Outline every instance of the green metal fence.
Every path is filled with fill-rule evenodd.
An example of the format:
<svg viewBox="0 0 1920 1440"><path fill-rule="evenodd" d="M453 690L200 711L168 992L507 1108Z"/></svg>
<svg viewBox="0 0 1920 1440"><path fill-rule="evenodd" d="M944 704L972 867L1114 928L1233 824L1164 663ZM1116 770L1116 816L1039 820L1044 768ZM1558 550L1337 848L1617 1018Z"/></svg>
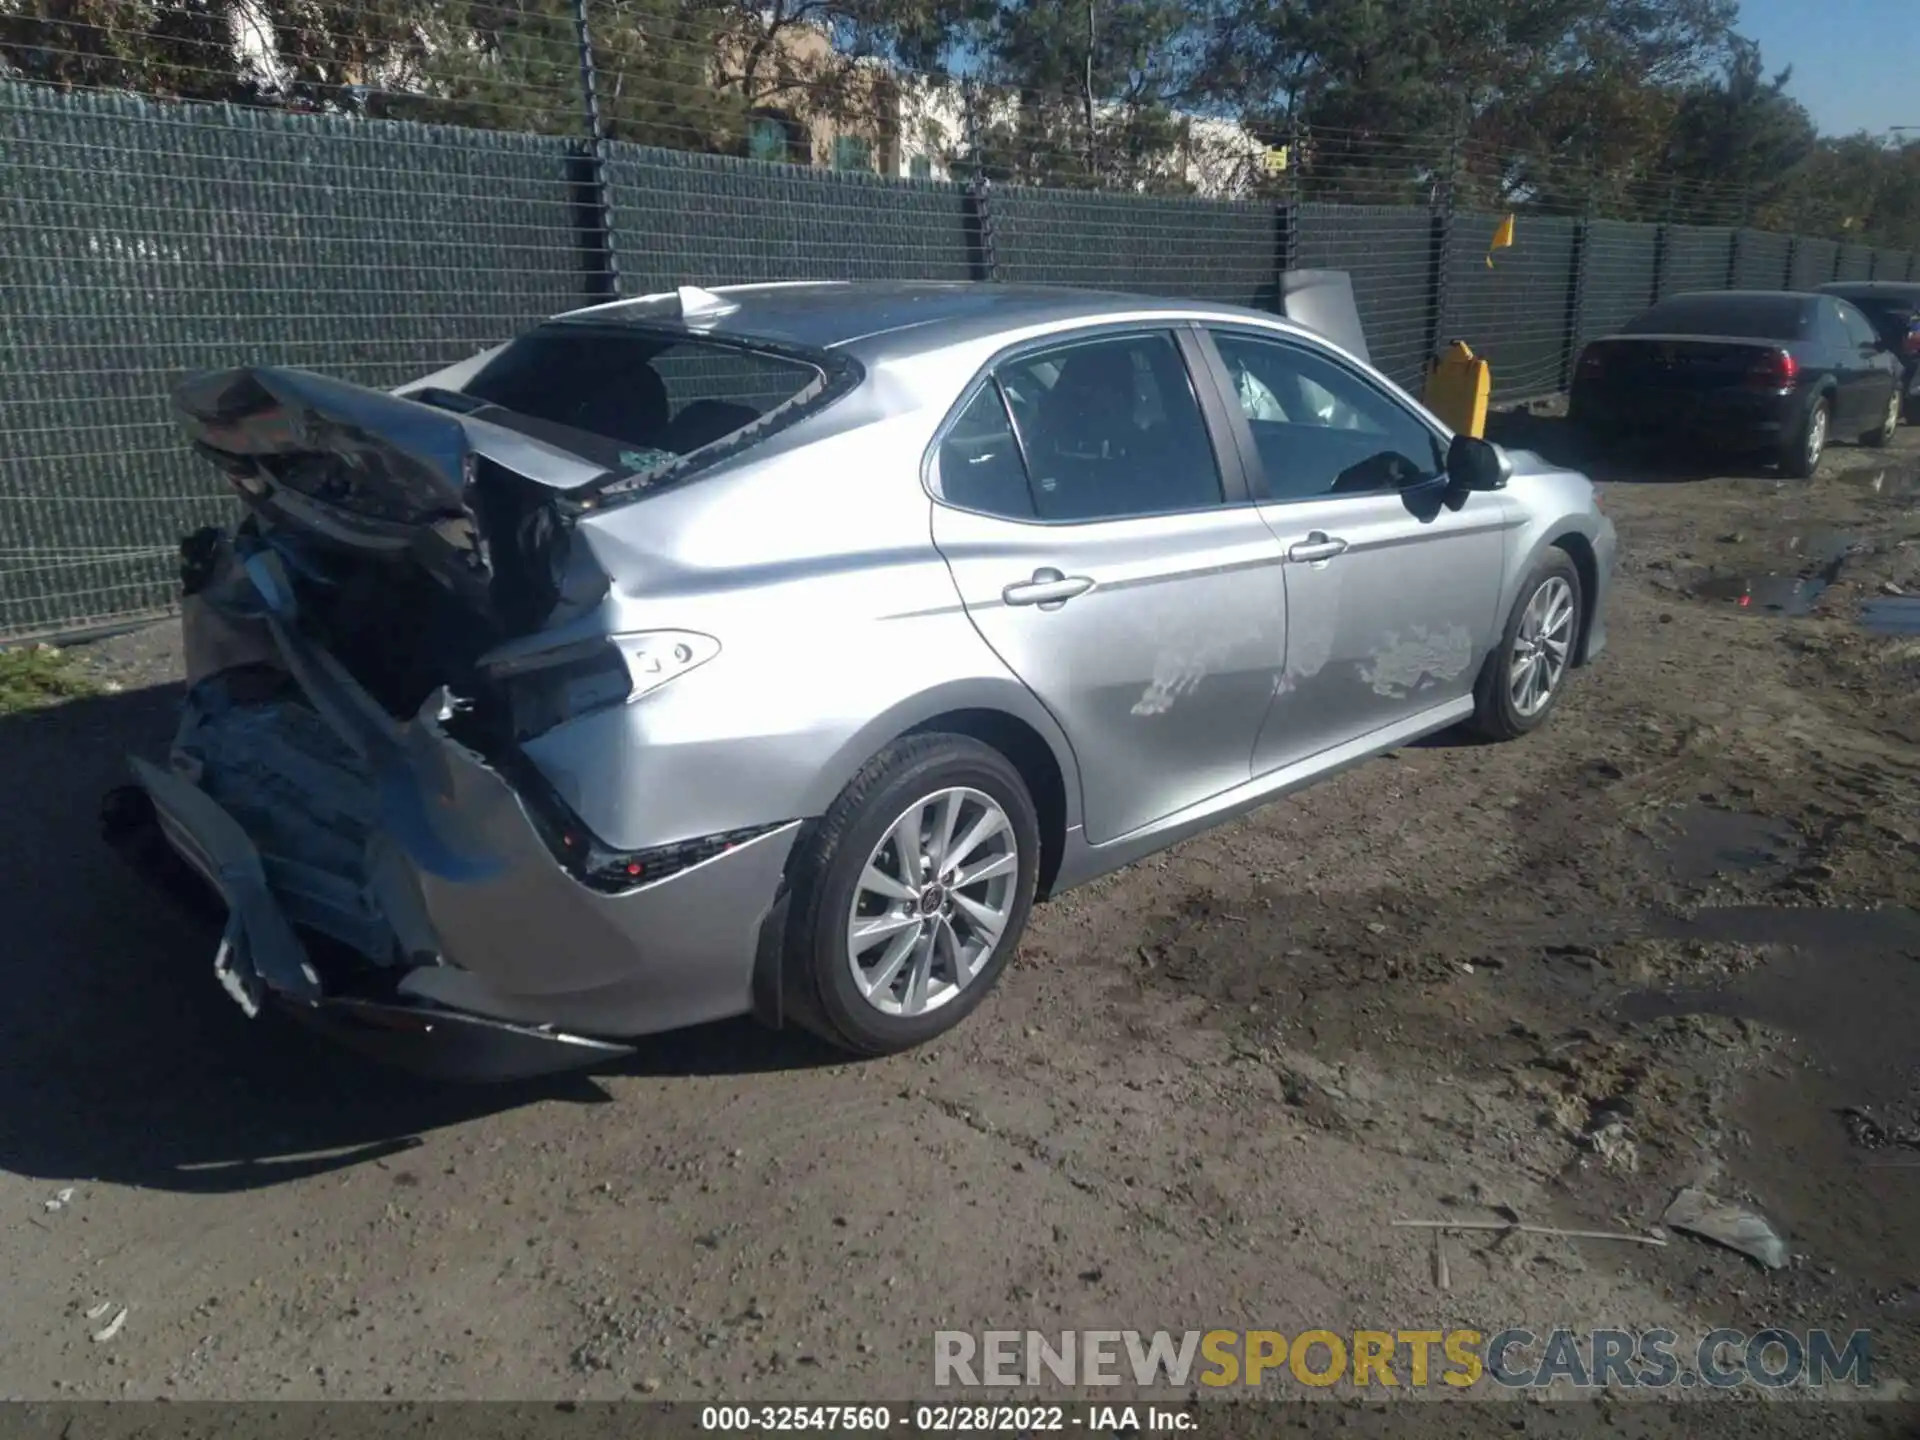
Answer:
<svg viewBox="0 0 1920 1440"><path fill-rule="evenodd" d="M764 279L936 278L1042 282L1168 293L1270 308L1285 266L1349 270L1378 364L1411 385L1436 347L1460 337L1491 358L1501 399L1561 389L1578 344L1679 288L1809 286L1839 278L1920 278L1915 255L1741 229L1521 216L1515 247L1485 258L1497 215L1425 206L1210 200L882 178L707 154L386 121L171 103L0 82L0 637L71 632L169 606L176 536L225 510L221 481L181 447L165 399L175 380L198 369L248 362L304 366L387 387L495 343L542 316L617 293Z"/></svg>

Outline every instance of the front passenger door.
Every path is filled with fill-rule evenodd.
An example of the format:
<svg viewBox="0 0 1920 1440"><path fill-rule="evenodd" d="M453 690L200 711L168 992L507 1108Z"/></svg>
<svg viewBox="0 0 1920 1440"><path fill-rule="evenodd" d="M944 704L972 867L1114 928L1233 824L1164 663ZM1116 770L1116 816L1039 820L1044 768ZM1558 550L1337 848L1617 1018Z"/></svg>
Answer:
<svg viewBox="0 0 1920 1440"><path fill-rule="evenodd" d="M1235 449L1221 465L1180 345L1171 330L1113 332L1021 350L997 364L943 429L935 447L933 533L972 621L989 646L1051 712L1071 744L1080 772L1085 838L1100 845L1248 781L1250 755L1284 658L1286 593L1279 548L1246 493Z"/></svg>
<svg viewBox="0 0 1920 1440"><path fill-rule="evenodd" d="M1264 489L1261 511L1287 557L1288 658L1252 758L1256 776L1292 764L1467 698L1499 627L1498 605L1510 511L1494 492L1450 493L1439 432L1401 399L1336 356L1305 339L1218 328L1211 332L1227 386L1245 423Z"/></svg>

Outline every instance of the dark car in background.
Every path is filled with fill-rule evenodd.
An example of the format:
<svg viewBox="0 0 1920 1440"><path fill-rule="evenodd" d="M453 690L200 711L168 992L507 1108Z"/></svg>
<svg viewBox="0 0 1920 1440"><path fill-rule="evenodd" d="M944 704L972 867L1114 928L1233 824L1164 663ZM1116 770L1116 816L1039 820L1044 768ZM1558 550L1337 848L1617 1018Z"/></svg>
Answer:
<svg viewBox="0 0 1920 1440"><path fill-rule="evenodd" d="M1860 309L1881 339L1900 357L1904 371L1905 418L1910 422L1920 421L1920 282L1868 281L1860 282L1837 282L1821 287L1821 293L1835 296Z"/></svg>
<svg viewBox="0 0 1920 1440"><path fill-rule="evenodd" d="M1889 444L1899 424L1905 378L1901 361L1857 307L1835 296L1792 292L1724 291L1681 293L1659 302L1614 334L1595 340L1581 352L1570 397L1570 420L1595 438L1641 433L1724 451L1765 455L1794 477L1811 477L1829 440L1857 438L1869 446Z"/></svg>

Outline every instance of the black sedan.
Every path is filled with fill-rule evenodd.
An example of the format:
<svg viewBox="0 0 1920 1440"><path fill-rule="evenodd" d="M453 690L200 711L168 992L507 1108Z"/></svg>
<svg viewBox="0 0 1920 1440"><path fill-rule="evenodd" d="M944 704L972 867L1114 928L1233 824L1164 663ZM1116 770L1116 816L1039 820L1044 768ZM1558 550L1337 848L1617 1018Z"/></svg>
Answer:
<svg viewBox="0 0 1920 1440"><path fill-rule="evenodd" d="M1572 421L1596 436L1643 432L1729 451L1766 454L1792 476L1811 476L1830 438L1857 438L1870 446L1890 443L1900 421L1904 374L1900 359L1855 306L1837 297L1812 293L1730 291L1678 293L1654 306L1621 329L1584 347L1569 402Z"/></svg>
<svg viewBox="0 0 1920 1440"><path fill-rule="evenodd" d="M1833 295L1857 307L1866 317L1881 339L1901 357L1905 374L1906 419L1920 422L1920 282L1870 281L1865 282L1837 282L1822 287L1822 293Z"/></svg>

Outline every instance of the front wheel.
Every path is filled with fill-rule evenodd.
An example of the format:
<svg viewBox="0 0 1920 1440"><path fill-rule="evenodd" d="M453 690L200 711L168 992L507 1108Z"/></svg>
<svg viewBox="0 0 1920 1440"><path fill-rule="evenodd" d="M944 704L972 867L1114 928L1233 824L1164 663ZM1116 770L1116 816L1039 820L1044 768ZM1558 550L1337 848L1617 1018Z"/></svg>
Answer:
<svg viewBox="0 0 1920 1440"><path fill-rule="evenodd" d="M1035 891L1040 843L1035 807L1019 771L998 751L963 735L929 734L896 741L867 764L830 807L799 862L788 961L810 1000L795 1017L831 1044L862 1054L887 1054L923 1043L959 1024L989 992L1019 942Z"/></svg>
<svg viewBox="0 0 1920 1440"><path fill-rule="evenodd" d="M1583 598L1579 572L1566 552L1555 547L1540 561L1523 585L1495 651L1488 656L1475 687L1476 711L1469 725L1490 740L1511 740L1543 726L1560 700L1580 632Z"/></svg>
<svg viewBox="0 0 1920 1440"><path fill-rule="evenodd" d="M1827 441L1831 417L1829 403L1824 397L1814 400L1797 436L1787 442L1782 452L1780 462L1783 473L1792 478L1807 479L1815 474Z"/></svg>

